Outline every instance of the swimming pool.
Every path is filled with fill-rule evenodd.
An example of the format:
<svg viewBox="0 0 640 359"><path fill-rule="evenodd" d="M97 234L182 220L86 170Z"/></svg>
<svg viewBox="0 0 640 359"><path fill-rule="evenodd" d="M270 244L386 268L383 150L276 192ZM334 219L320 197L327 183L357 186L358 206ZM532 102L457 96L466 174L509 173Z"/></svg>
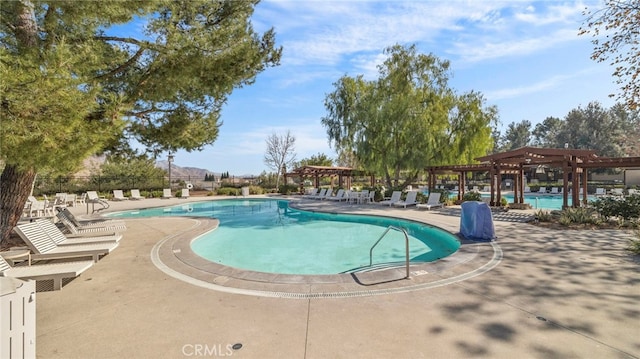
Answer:
<svg viewBox="0 0 640 359"><path fill-rule="evenodd" d="M457 251L460 245L457 237L443 230L421 223L386 217L309 212L290 208L287 201L265 199L261 200L219 200L167 207L115 213L109 217L129 218L159 216L205 216L219 219L220 227L194 240L191 246L195 253L210 261L232 267L261 272L289 274L334 274L369 269L369 256L371 247L389 226L402 227L409 235L410 258L412 263L430 262L443 258ZM405 241L403 233L390 231L373 251L373 268L381 268L404 265L405 255Z"/></svg>
<svg viewBox="0 0 640 359"><path fill-rule="evenodd" d="M523 197L525 202L526 203L530 204L533 209L562 210L563 202L563 196L561 195L539 194L541 195L528 194ZM502 195L502 197L506 198L509 203L512 203L514 198L512 193L506 195ZM571 206L572 202L571 196L568 199L568 205ZM588 195L588 200L591 201L596 198ZM490 194L482 194L482 197L490 197Z"/></svg>

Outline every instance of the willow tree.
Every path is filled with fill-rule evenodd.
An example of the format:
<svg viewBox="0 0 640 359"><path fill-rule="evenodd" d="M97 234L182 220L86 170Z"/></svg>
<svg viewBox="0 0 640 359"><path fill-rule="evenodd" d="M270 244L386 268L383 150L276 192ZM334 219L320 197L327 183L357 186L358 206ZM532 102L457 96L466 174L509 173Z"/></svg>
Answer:
<svg viewBox="0 0 640 359"><path fill-rule="evenodd" d="M65 173L77 167L85 157L97 152L116 151L134 138L155 153L167 150L197 150L215 141L218 135L221 108L232 89L253 83L258 73L279 63L281 49L275 47L275 35L272 29L258 35L252 28L250 18L258 1L72 1L18 0L2 2L0 13L0 160L5 165L0 180L0 236L4 242L19 218L36 173L43 170Z"/></svg>
<svg viewBox="0 0 640 359"><path fill-rule="evenodd" d="M328 113L321 121L326 128L330 143L339 151L353 152L364 170L383 176L389 187L403 187L416 180L420 171L429 166L472 162L475 157L485 155L492 145L491 125L497 121L497 110L493 107L485 107L485 101L479 92L457 93L447 85L450 76L449 63L434 56L417 53L415 46L406 47L395 45L385 50L386 59L383 64L378 66L379 78L372 81L365 80L362 75L355 77L344 76L334 83L335 90L325 97L325 107ZM401 174L405 183L400 183Z"/></svg>

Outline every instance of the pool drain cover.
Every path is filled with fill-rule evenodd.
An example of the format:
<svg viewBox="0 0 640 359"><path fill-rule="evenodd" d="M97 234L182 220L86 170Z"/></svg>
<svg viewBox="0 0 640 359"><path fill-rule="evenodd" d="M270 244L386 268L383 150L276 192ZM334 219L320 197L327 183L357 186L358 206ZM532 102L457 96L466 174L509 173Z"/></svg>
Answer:
<svg viewBox="0 0 640 359"><path fill-rule="evenodd" d="M242 348L243 345L241 343L237 343L233 345L232 344L232 349L234 350L238 350Z"/></svg>

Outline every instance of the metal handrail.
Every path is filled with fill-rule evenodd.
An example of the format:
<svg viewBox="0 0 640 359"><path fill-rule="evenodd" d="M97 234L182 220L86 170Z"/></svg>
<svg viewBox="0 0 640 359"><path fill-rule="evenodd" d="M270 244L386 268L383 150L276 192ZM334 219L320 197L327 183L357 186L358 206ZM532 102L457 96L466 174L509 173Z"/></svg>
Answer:
<svg viewBox="0 0 640 359"><path fill-rule="evenodd" d="M403 233L405 237L406 257L406 264L405 262L406 270L406 277L404 278L410 279L409 262L409 240L408 235L405 229L393 226L389 226L370 249L370 268L372 265L372 256L373 250L389 231L392 229Z"/></svg>

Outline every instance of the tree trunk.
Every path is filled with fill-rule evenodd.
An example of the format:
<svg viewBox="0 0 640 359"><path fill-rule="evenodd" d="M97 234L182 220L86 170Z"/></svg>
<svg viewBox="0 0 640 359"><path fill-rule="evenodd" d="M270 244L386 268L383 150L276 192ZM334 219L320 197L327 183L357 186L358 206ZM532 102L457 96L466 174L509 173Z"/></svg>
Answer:
<svg viewBox="0 0 640 359"><path fill-rule="evenodd" d="M6 165L0 177L0 247L2 247L8 240L12 230L16 225L21 216L35 179L36 173L33 169L22 171L13 165Z"/></svg>

